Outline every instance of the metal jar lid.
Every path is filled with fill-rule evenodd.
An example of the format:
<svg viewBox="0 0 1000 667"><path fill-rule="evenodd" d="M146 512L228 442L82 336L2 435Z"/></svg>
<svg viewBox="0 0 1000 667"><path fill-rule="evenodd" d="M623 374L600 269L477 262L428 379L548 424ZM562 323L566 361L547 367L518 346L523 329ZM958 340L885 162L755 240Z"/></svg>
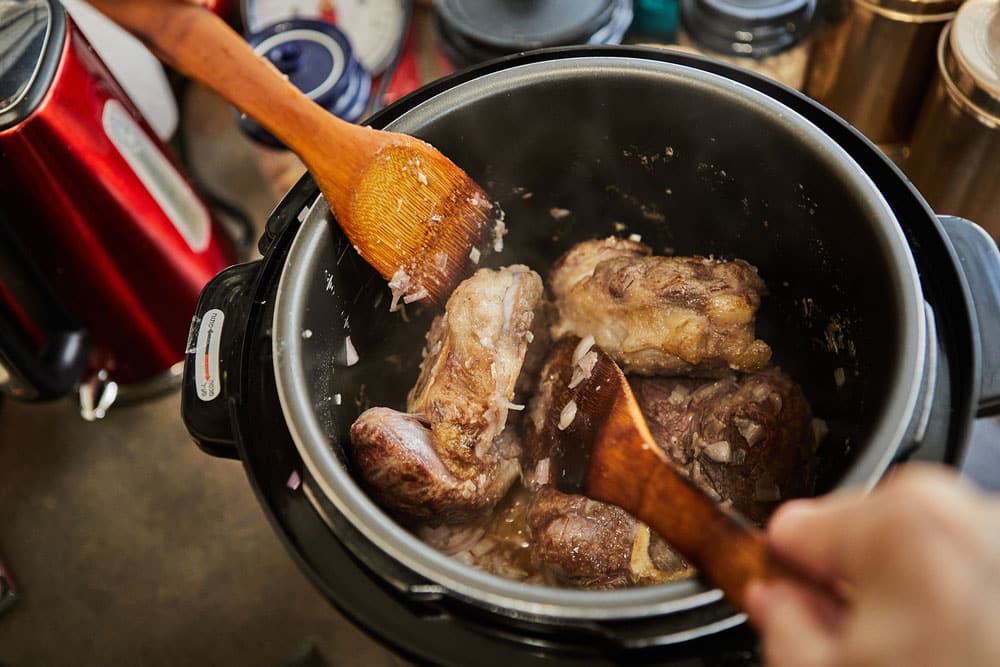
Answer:
<svg viewBox="0 0 1000 667"><path fill-rule="evenodd" d="M910 23L921 23L944 22L951 20L964 0L853 0L855 4L892 20Z"/></svg>
<svg viewBox="0 0 1000 667"><path fill-rule="evenodd" d="M961 104L975 113L984 123L993 127L1000 127L1000 0L967 0L958 11L954 20L942 35L939 47L939 66L950 94Z"/></svg>
<svg viewBox="0 0 1000 667"><path fill-rule="evenodd" d="M614 6L613 0L436 0L435 5L438 15L449 30L483 46L505 52L512 52L542 47L586 42L588 36L610 21Z"/></svg>
<svg viewBox="0 0 1000 667"><path fill-rule="evenodd" d="M804 38L810 29L816 8L816 0L681 0L680 15L684 28L691 39L713 51L727 55L760 58L778 53L792 47Z"/></svg>

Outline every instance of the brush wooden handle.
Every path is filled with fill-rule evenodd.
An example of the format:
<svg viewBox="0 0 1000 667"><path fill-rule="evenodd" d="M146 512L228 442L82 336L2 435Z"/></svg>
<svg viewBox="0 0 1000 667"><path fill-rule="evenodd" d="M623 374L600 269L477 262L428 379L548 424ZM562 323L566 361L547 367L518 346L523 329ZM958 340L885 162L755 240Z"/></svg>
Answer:
<svg viewBox="0 0 1000 667"><path fill-rule="evenodd" d="M742 609L746 585L752 580L788 577L803 583L836 603L842 599L834 585L811 577L768 549L762 532L724 511L712 500L674 469L649 432L634 397L625 384L625 390L619 393L596 440L586 484L587 496L618 505L648 525L670 543L720 589L734 606Z"/></svg>
<svg viewBox="0 0 1000 667"><path fill-rule="evenodd" d="M266 59L255 54L250 46L218 17L204 7L181 0L90 0L95 7L139 39L164 62L211 88L259 123L297 154L311 170L332 152L346 176L357 171L370 143L366 135L375 131L343 122L309 99L293 85ZM336 189L335 197L346 196L349 177L333 179L331 189Z"/></svg>

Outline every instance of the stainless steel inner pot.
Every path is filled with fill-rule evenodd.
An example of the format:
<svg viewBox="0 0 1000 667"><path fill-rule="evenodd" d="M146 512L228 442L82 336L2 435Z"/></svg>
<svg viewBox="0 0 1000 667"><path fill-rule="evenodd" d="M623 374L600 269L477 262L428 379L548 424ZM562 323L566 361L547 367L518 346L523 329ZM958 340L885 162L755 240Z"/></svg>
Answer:
<svg viewBox="0 0 1000 667"><path fill-rule="evenodd" d="M773 344L776 361L803 385L817 415L828 420L831 433L821 453L822 489L875 483L901 447L920 435L932 343L915 265L902 231L880 192L850 156L809 121L769 97L730 79L676 64L625 57L582 57L521 65L482 76L443 91L406 112L387 128L425 138L461 165L502 202L511 231L504 252L490 260L493 265L522 262L541 272L573 242L614 233L618 221L659 251L742 256L758 266L771 291L760 316L759 335ZM372 502L350 473L347 428L364 406L384 404L399 408L416 375L422 339L433 313L411 308L408 321L388 312L388 288L351 250L321 198L307 212L281 274L273 320L273 356L280 406L296 446L320 492L369 544L352 548L363 561L370 546L449 595L507 617L564 622L642 618L711 607L718 610L687 635L708 634L741 622L743 617L720 604L721 594L696 580L607 592L560 589L502 579L462 564L426 546ZM356 365L346 365L347 336L361 358ZM553 206L573 212L559 221L548 213Z"/></svg>

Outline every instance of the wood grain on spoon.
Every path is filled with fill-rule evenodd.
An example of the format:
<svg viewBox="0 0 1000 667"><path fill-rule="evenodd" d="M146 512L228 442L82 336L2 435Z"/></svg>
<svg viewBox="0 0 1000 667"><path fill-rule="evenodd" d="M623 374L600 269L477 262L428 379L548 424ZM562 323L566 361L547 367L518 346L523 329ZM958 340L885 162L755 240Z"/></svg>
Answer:
<svg viewBox="0 0 1000 667"><path fill-rule="evenodd" d="M653 438L625 376L615 362L596 346L589 348L598 355L590 374L571 389L575 364L585 351L576 350L581 339L570 336L558 341L550 355L560 355L560 372L541 437L554 438L551 448L558 487L569 493L585 493L589 498L621 506L658 533L720 589L734 606L742 609L745 587L750 581L778 576L795 578L838 604L841 598L833 585L813 579L767 549L762 531L722 509L675 469ZM567 426L565 406L574 402L573 420Z"/></svg>
<svg viewBox="0 0 1000 667"><path fill-rule="evenodd" d="M91 0L93 5L146 44L164 62L216 91L293 150L307 165L339 223L361 256L411 301L426 296L433 302L441 304L470 267L470 251L484 242L494 223L492 205L486 193L463 171L433 147L413 137L354 125L340 120L310 100L265 58L257 56L246 42L215 15L203 7L180 0Z"/></svg>

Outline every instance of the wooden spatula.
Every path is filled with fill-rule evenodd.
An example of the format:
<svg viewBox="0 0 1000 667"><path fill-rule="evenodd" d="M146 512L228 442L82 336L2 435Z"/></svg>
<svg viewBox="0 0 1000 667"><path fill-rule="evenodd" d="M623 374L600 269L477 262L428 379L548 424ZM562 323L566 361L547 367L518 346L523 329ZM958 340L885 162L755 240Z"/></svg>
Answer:
<svg viewBox="0 0 1000 667"><path fill-rule="evenodd" d="M389 281L396 294L410 301L426 297L434 303L442 304L470 267L470 253L484 242L494 223L492 205L484 191L461 169L427 143L405 135L358 126L340 120L299 92L267 59L255 55L249 45L214 14L201 6L181 0L91 0L93 5L146 44L162 61L208 86L266 128L301 158L315 179L339 223L361 256Z"/></svg>
<svg viewBox="0 0 1000 667"><path fill-rule="evenodd" d="M654 440L624 374L614 361L595 345L588 349L598 356L588 376L584 370L589 366L577 337L566 337L558 342L549 356L560 370L540 437L547 439L546 451L553 451L550 467L561 491L584 494L593 499L618 505L651 527L701 571L738 608L742 608L744 589L751 580L780 576L797 578L838 604L842 596L831 584L814 580L767 549L762 532L736 516L726 512L677 471Z"/></svg>

